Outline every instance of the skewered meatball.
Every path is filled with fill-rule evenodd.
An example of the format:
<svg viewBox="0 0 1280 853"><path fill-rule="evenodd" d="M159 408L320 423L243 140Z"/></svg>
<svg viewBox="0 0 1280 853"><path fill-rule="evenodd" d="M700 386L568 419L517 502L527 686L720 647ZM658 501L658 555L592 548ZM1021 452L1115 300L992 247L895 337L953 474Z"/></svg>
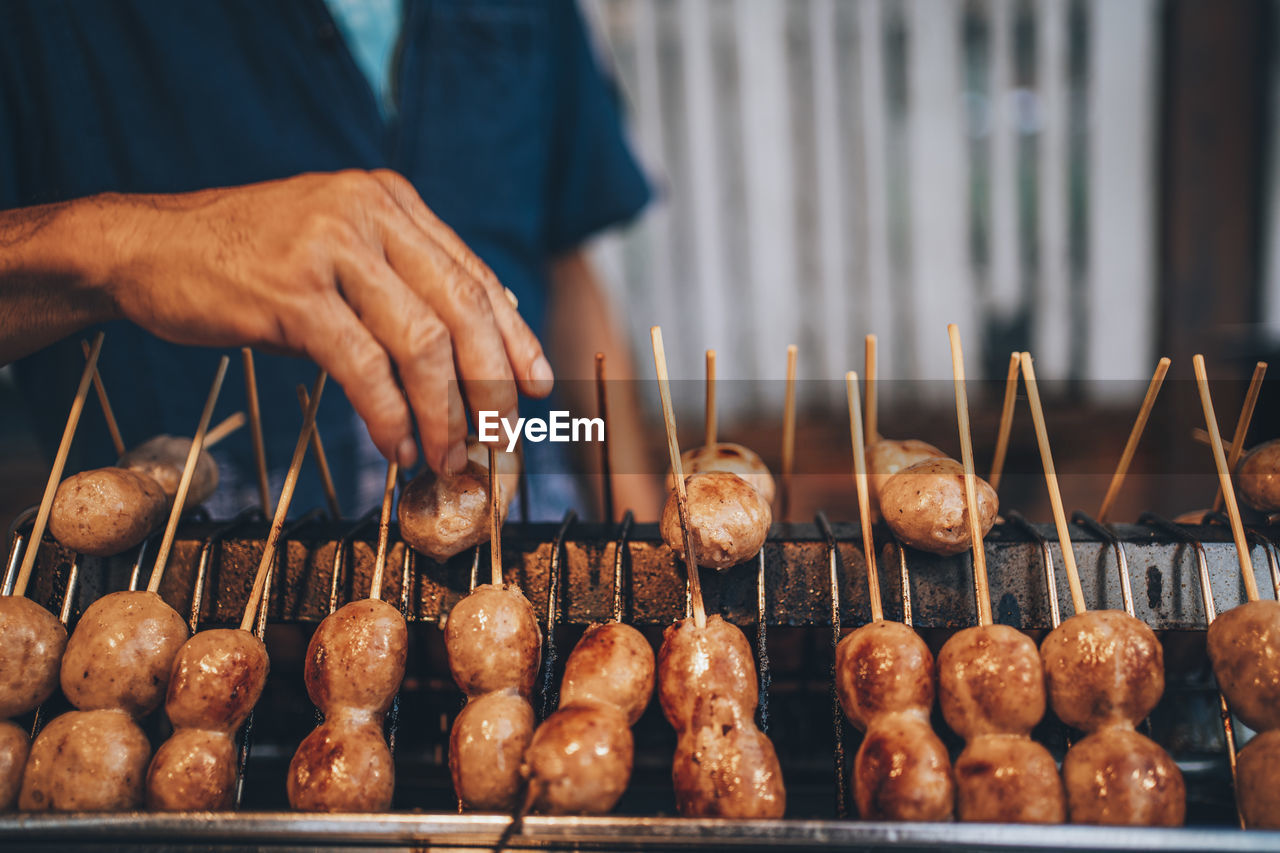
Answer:
<svg viewBox="0 0 1280 853"><path fill-rule="evenodd" d="M145 591L120 591L103 596L86 609L67 644L61 667L61 686L68 700L80 710L119 708L139 718L156 709L164 698L175 656L188 636L186 621L156 594Z"/></svg>
<svg viewBox="0 0 1280 853"><path fill-rule="evenodd" d="M946 821L952 816L955 796L950 760L945 748L930 726L927 708L877 714L868 729L856 756L853 772L853 789L859 815L868 820Z"/></svg>
<svg viewBox="0 0 1280 853"><path fill-rule="evenodd" d="M679 812L686 817L757 819L781 818L785 812L786 798L780 767L773 746L768 737L759 731L750 717L754 704L745 707L731 696L719 695L704 687L696 700L689 727L680 734L673 764L673 779Z"/></svg>
<svg viewBox="0 0 1280 853"><path fill-rule="evenodd" d="M521 763L534 733L534 715L529 702L513 689L490 692L470 700L456 719L450 736L449 763L456 793L465 804L473 809L509 811L518 805L518 797L522 786Z"/></svg>
<svg viewBox="0 0 1280 853"><path fill-rule="evenodd" d="M770 506L757 490L736 474L719 471L686 476L688 523L697 563L701 566L723 569L736 565L756 555L765 542L772 520ZM660 526L663 539L672 550L683 558L685 547L676 494L673 490L664 507Z"/></svg>
<svg viewBox="0 0 1280 853"><path fill-rule="evenodd" d="M1044 747L1022 734L989 734L976 737L968 743L954 765L957 788L957 814L961 820L971 822L1062 823L1066 818L1066 806L1062 783L1055 760Z"/></svg>
<svg viewBox="0 0 1280 853"><path fill-rule="evenodd" d="M632 734L623 712L611 704L562 706L536 730L525 753L522 774L528 781L532 808L538 812L554 815L581 814L604 814L612 810L624 792L631 775L634 749Z"/></svg>
<svg viewBox="0 0 1280 853"><path fill-rule="evenodd" d="M446 619L445 642L452 674L456 682L466 695L473 697L514 686L522 696L529 696L537 676L541 650L541 633L531 604L517 587L482 584L456 604Z"/></svg>
<svg viewBox="0 0 1280 853"><path fill-rule="evenodd" d="M1238 757L1237 796L1241 811L1247 827L1261 829L1280 829L1280 729L1274 729L1255 736L1240 752Z"/></svg>
<svg viewBox="0 0 1280 853"><path fill-rule="evenodd" d="M30 739L27 732L16 724L6 720L0 722L0 812L11 810L16 803L21 786L24 769L30 749Z"/></svg>
<svg viewBox="0 0 1280 853"><path fill-rule="evenodd" d="M425 472L411 480L402 492L397 512L402 537L411 547L438 562L442 562L481 542L487 541L489 536L489 519L488 472L486 468L470 460L462 471L448 478L438 478L433 472ZM506 501L500 504L503 517L506 513Z"/></svg>
<svg viewBox="0 0 1280 853"><path fill-rule="evenodd" d="M21 596L2 596L0 600L0 648L4 648L4 664L0 668L0 718L16 717L41 705L58 686L59 668L67 640L66 629L56 617L34 601Z"/></svg>
<svg viewBox="0 0 1280 853"><path fill-rule="evenodd" d="M142 807L144 781L151 749L148 740L131 715L119 709L68 712L54 719L42 730L32 745L22 784L18 807L26 811L127 811Z"/></svg>
<svg viewBox="0 0 1280 853"><path fill-rule="evenodd" d="M159 811L224 810L233 807L237 765L234 740L225 732L193 728L178 728L157 751L150 764L146 780L146 799L148 809Z"/></svg>
<svg viewBox="0 0 1280 853"><path fill-rule="evenodd" d="M166 513L175 498L191 447L192 438L157 435L125 453L117 463L119 468L128 469L149 477L159 484L166 496ZM219 474L217 465L210 454L202 448L199 454L184 506L188 508L194 508L212 496L217 487Z"/></svg>
<svg viewBox="0 0 1280 853"><path fill-rule="evenodd" d="M1041 647L1051 704L1059 718L1068 725L1086 732L1121 723L1133 726L1146 717L1159 701L1164 689L1164 669L1162 648L1154 633L1146 624L1122 611L1107 610L1082 612L1066 620L1046 637Z"/></svg>
<svg viewBox="0 0 1280 853"><path fill-rule="evenodd" d="M1232 710L1246 725L1260 732L1280 728L1280 601L1260 600L1243 604L1219 615L1208 627L1207 648L1218 683Z"/></svg>
<svg viewBox="0 0 1280 853"><path fill-rule="evenodd" d="M669 723L679 732L688 729L701 696L717 695L734 701L744 708L755 709L758 699L758 688L751 645L740 629L716 615L707 616L705 629L699 630L691 617L673 624L666 629L658 658L659 696L664 714Z"/></svg>
<svg viewBox="0 0 1280 853"><path fill-rule="evenodd" d="M328 714L334 709L349 708L382 714L389 708L403 680L408 640L407 626L399 610L387 602L371 599L350 602L325 618L313 635L308 647L304 675L308 693L314 704Z"/></svg>
<svg viewBox="0 0 1280 853"><path fill-rule="evenodd" d="M722 471L736 474L756 489L767 503L772 503L776 492L775 482L768 468L756 453L742 445L733 443L717 443L713 445L704 445L685 451L681 456L681 468L686 477L692 474ZM674 488L674 478L672 472L667 473L667 487L669 491Z"/></svg>
<svg viewBox="0 0 1280 853"><path fill-rule="evenodd" d="M1280 510L1280 439L1273 439L1249 451L1240 462L1237 468L1236 480L1241 497L1250 505L1259 510L1268 512Z"/></svg>
<svg viewBox="0 0 1280 853"><path fill-rule="evenodd" d="M245 721L262 693L269 668L269 658L264 644L250 632L237 629L212 629L197 633L186 642L175 657L166 698L166 713L174 728L193 728L232 733Z"/></svg>
<svg viewBox="0 0 1280 853"><path fill-rule="evenodd" d="M560 703L562 707L578 704L589 705L607 704L619 708L626 717L628 727L634 725L643 713L652 694L655 674L655 660L653 651L645 637L634 627L616 622L590 626L572 652L566 664L562 683Z"/></svg>
<svg viewBox="0 0 1280 853"><path fill-rule="evenodd" d="M1071 820L1075 823L1145 826L1180 826L1184 823L1186 792L1182 774L1166 751L1148 738L1125 726L1107 726L1089 735L1072 746L1064 759L1062 770Z"/></svg>
<svg viewBox="0 0 1280 853"><path fill-rule="evenodd" d="M971 545L963 466L957 460L946 458L930 458L902 469L882 486L879 497L880 510L886 523L903 542L919 549L942 555L954 555L968 550ZM979 526L983 537L991 529L998 511L998 499L994 489L981 478L974 478L980 518Z"/></svg>
<svg viewBox="0 0 1280 853"><path fill-rule="evenodd" d="M879 620L860 627L843 638L837 646L836 659L838 695L846 716L856 728L865 731L876 714L913 708L931 709L934 697L934 660L925 642L909 627L900 623Z"/></svg>
<svg viewBox="0 0 1280 853"><path fill-rule="evenodd" d="M882 439L871 443L866 447L866 460L868 475L869 496L873 517L879 512L879 495L885 483L894 475L903 469L930 458L946 458L947 454L936 447L923 441L913 439L903 440Z"/></svg>
<svg viewBox="0 0 1280 853"><path fill-rule="evenodd" d="M156 481L140 472L119 468L102 468L76 474L59 483L48 521L49 531L59 543L75 551L93 556L113 556L138 545L162 523L168 510L168 501L162 488Z"/></svg>
<svg viewBox="0 0 1280 853"><path fill-rule="evenodd" d="M1046 704L1044 677L1039 653L1032 639L1011 627L1000 624L965 629L957 633L943 646L938 658L940 702L947 724L967 741L984 734L1028 734L1044 715Z"/></svg>
<svg viewBox="0 0 1280 853"><path fill-rule="evenodd" d="M287 793L291 807L302 811L349 812L375 812L388 810L391 805L394 786L394 763L382 731L381 717L370 712L345 711L328 713L324 724L313 730L302 742L290 763L287 781Z"/></svg>

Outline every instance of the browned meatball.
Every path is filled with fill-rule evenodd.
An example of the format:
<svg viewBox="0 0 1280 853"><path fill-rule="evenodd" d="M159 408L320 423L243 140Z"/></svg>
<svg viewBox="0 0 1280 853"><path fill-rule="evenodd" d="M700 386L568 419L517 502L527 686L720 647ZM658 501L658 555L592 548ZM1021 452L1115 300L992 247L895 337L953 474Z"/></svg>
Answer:
<svg viewBox="0 0 1280 853"><path fill-rule="evenodd" d="M899 623L879 620L860 627L844 637L836 648L836 683L839 699L846 716L855 727L864 732L875 715L889 711L901 711L915 708L927 711L932 707L934 696L934 659L924 641L911 628Z"/></svg>
<svg viewBox="0 0 1280 853"><path fill-rule="evenodd" d="M175 498L191 447L192 439L167 435L157 435L125 453L117 463L119 468L132 470L149 477L160 485L166 496L166 512ZM199 454L184 506L189 509L197 506L213 495L217 488L219 475L217 464L206 450L202 449Z"/></svg>
<svg viewBox="0 0 1280 853"><path fill-rule="evenodd" d="M625 716L618 708L607 704L565 705L548 717L537 729L525 753L522 774L528 781L533 811L554 815L580 814L587 815L603 815L611 811L624 792L631 776L634 748L632 734Z"/></svg>
<svg viewBox="0 0 1280 853"><path fill-rule="evenodd" d="M1067 753L1061 769L1072 823L1141 826L1180 826L1184 823L1186 798L1185 786L1181 773L1166 751L1153 741L1125 726L1108 726L1093 733L1074 744Z"/></svg>
<svg viewBox="0 0 1280 853"><path fill-rule="evenodd" d="M1273 729L1256 736L1245 745L1238 755L1237 799L1247 827L1258 829L1280 829L1280 729Z"/></svg>
<svg viewBox="0 0 1280 853"><path fill-rule="evenodd" d="M148 809L160 811L200 811L229 809L235 804L236 754L234 741L229 733L191 728L180 728L157 750L150 764L146 780L146 800Z"/></svg>
<svg viewBox="0 0 1280 853"><path fill-rule="evenodd" d="M490 692L470 700L454 722L450 739L449 764L456 793L465 805L475 810L510 811L516 807L522 785L521 768L524 754L533 737L535 724L533 711L527 700L513 689Z"/></svg>
<svg viewBox="0 0 1280 853"><path fill-rule="evenodd" d="M120 708L140 718L157 708L164 698L174 659L188 635L186 621L156 594L145 591L120 591L103 596L87 608L68 641L61 668L61 686L68 700L80 710Z"/></svg>
<svg viewBox="0 0 1280 853"><path fill-rule="evenodd" d="M67 630L54 615L32 600L19 596L2 596L0 600L0 649L4 650L3 664L0 668L0 718L16 717L41 705L57 688L61 661L67 641Z"/></svg>
<svg viewBox="0 0 1280 853"><path fill-rule="evenodd" d="M885 483L897 472L918 462L937 457L946 458L947 454L936 447L923 441L913 439L901 440L882 439L866 445L866 461L868 473L868 488L871 508L873 517L879 517L879 494Z"/></svg>
<svg viewBox="0 0 1280 853"><path fill-rule="evenodd" d="M1066 800L1057 766L1049 752L1041 745L1023 735L995 734L979 736L970 741L955 763L954 769L957 789L957 817L966 822L1032 823L1063 823L1066 818Z"/></svg>
<svg viewBox="0 0 1280 853"><path fill-rule="evenodd" d="M1250 505L1259 510L1269 512L1280 510L1280 439L1273 439L1249 451L1241 460L1237 468L1236 479L1240 496Z"/></svg>
<svg viewBox="0 0 1280 853"><path fill-rule="evenodd" d="M0 721L0 812L13 810L21 787L24 769L30 749L30 739L26 731L10 721Z"/></svg>
<svg viewBox="0 0 1280 853"><path fill-rule="evenodd" d="M774 480L768 468L756 453L742 445L733 443L719 443L712 445L704 445L685 451L681 456L681 469L686 477L693 474L720 471L736 474L756 489L767 503L772 503L776 489ZM674 489L674 475L669 471L667 477L667 490Z"/></svg>
<svg viewBox="0 0 1280 853"><path fill-rule="evenodd" d="M938 657L939 700L946 721L953 730L967 741L982 734L1028 734L1044 715L1046 702L1044 678L1040 656L1033 641L1015 629L1001 624L964 629L952 636L943 646Z"/></svg>
<svg viewBox="0 0 1280 853"><path fill-rule="evenodd" d="M166 714L175 728L189 727L224 732L233 732L243 723L261 695L269 668L269 659L264 644L250 632L237 629L212 629L197 633L184 644L175 657L166 699Z"/></svg>
<svg viewBox="0 0 1280 853"><path fill-rule="evenodd" d="M1207 649L1218 683L1232 710L1246 725L1258 731L1280 728L1280 601L1260 600L1246 603L1220 614L1209 626L1207 636Z"/></svg>
<svg viewBox="0 0 1280 853"><path fill-rule="evenodd" d="M712 472L689 475L686 479L688 522L698 565L721 569L731 567L755 556L766 540L772 520L770 506L757 490L736 474L725 472ZM672 550L683 558L685 548L676 495L673 491L664 506L660 527L663 539Z"/></svg>
<svg viewBox="0 0 1280 853"><path fill-rule="evenodd" d="M636 628L617 622L590 626L571 653L565 666L560 701L562 707L577 704L608 704L620 709L626 718L628 726L634 725L643 713L652 695L655 675L655 659L653 651L645 637Z"/></svg>
<svg viewBox="0 0 1280 853"><path fill-rule="evenodd" d="M955 555L971 549L968 509L965 492L963 468L957 460L946 458L929 458L901 470L882 486L879 497L880 509L886 523L903 542L916 548L941 555ZM998 511L998 500L995 490L981 478L977 478L975 485L980 518L979 526L983 537L991 529Z"/></svg>
<svg viewBox="0 0 1280 853"><path fill-rule="evenodd" d="M168 501L160 485L145 474L120 468L104 468L74 474L59 485L49 516L49 531L59 543L73 550L92 556L113 556L136 546L162 523L168 510Z"/></svg>
<svg viewBox="0 0 1280 853"><path fill-rule="evenodd" d="M541 633L532 605L517 587L486 584L478 587L454 606L445 623L445 642L452 674L457 684L467 696L473 697L493 691L511 688L528 697L537 676L541 650Z"/></svg>
<svg viewBox="0 0 1280 853"><path fill-rule="evenodd" d="M489 538L488 467L469 460L465 470L453 476L442 479L429 470L414 478L402 492L397 511L402 538L413 548L440 563ZM508 498L500 503L504 519L509 502Z"/></svg>
<svg viewBox="0 0 1280 853"><path fill-rule="evenodd" d="M372 714L357 715L330 714L322 725L313 730L295 752L288 771L287 794L291 807L302 811L347 812L384 812L390 808L394 787L394 765L392 756L383 735L380 716Z"/></svg>
<svg viewBox="0 0 1280 853"><path fill-rule="evenodd" d="M680 734L673 763L673 776L677 805L681 814L687 817L752 819L780 819L785 812L786 796L780 767L771 740L757 729L748 710L728 696L705 693L698 699L689 728Z"/></svg>
<svg viewBox="0 0 1280 853"><path fill-rule="evenodd" d="M336 708L358 708L382 714L389 708L403 681L408 640L406 623L399 610L387 602L371 599L364 599L347 604L325 618L312 636L307 652L304 677L310 699L326 714Z"/></svg>
<svg viewBox="0 0 1280 853"><path fill-rule="evenodd" d="M872 720L855 758L853 773L853 789L859 815L866 820L922 821L950 821L954 809L955 789L948 752L931 727L927 709L881 713Z"/></svg>
<svg viewBox="0 0 1280 853"><path fill-rule="evenodd" d="M146 736L128 713L115 709L69 712L54 719L41 731L32 745L22 784L18 807L25 811L126 811L141 808L144 797L144 784L151 748Z"/></svg>
<svg viewBox="0 0 1280 853"><path fill-rule="evenodd" d="M755 709L758 699L758 687L751 647L743 632L717 615L707 617L705 629L699 630L691 617L675 623L666 629L658 657L659 698L667 721L679 732L689 727L699 696L717 695L731 699L745 709Z"/></svg>
<svg viewBox="0 0 1280 853"><path fill-rule="evenodd" d="M1147 716L1159 701L1164 689L1164 669L1162 648L1154 633L1146 624L1122 611L1106 610L1080 613L1064 621L1043 640L1041 650L1051 706L1062 721L1079 730L1090 732L1105 726L1123 723L1132 727Z"/></svg>

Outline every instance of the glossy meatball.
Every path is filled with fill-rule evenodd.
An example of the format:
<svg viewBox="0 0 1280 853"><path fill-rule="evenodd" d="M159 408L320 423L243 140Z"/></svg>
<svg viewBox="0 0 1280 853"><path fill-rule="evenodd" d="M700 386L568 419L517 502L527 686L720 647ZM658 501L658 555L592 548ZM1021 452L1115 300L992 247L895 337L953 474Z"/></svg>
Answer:
<svg viewBox="0 0 1280 853"><path fill-rule="evenodd" d="M945 821L951 819L954 808L955 790L950 759L945 747L931 727L926 709L880 713L872 722L856 754L853 771L853 789L859 816L865 820L922 821Z"/></svg>
<svg viewBox="0 0 1280 853"><path fill-rule="evenodd" d="M681 456L681 469L686 477L693 474L720 471L736 474L758 491L766 503L772 503L776 492L775 482L768 468L756 453L742 445L733 443L719 443L712 445L704 445L685 451ZM673 475L668 471L667 480L667 490L674 489Z"/></svg>
<svg viewBox="0 0 1280 853"><path fill-rule="evenodd" d="M525 696L529 695L537 676L541 651L541 633L532 605L517 587L487 584L479 586L454 606L445 623L445 643L454 680L466 695L473 697L497 690L512 688Z"/></svg>
<svg viewBox="0 0 1280 853"><path fill-rule="evenodd" d="M997 735L979 736L970 741L955 763L954 769L957 788L957 817L966 822L1026 823L1060 824L1066 820L1066 802L1062 781L1053 757L1043 746L1023 735Z"/></svg>
<svg viewBox="0 0 1280 853"><path fill-rule="evenodd" d="M30 740L26 730L9 721L0 721L0 812L12 810L16 804L30 747Z"/></svg>
<svg viewBox="0 0 1280 853"><path fill-rule="evenodd" d="M879 494L885 483L900 470L930 458L946 458L947 454L936 447L923 441L913 439L903 440L883 439L869 443L865 448L868 477L869 496L873 517L879 517Z"/></svg>
<svg viewBox="0 0 1280 853"><path fill-rule="evenodd" d="M144 797L144 783L151 752L150 743L133 718L123 710L71 711L56 718L41 731L32 745L22 784L18 807L25 811L127 811L141 808Z"/></svg>
<svg viewBox="0 0 1280 853"><path fill-rule="evenodd" d="M371 599L364 599L347 604L325 618L312 636L307 650L304 677L310 699L324 712L339 708L358 708L382 714L389 708L403 681L408 640L406 623L399 610L387 602Z"/></svg>
<svg viewBox="0 0 1280 853"><path fill-rule="evenodd" d="M234 741L229 733L191 728L179 728L156 752L149 766L146 781L146 796L147 808L154 811L195 811L224 810L234 807L237 759Z"/></svg>
<svg viewBox="0 0 1280 853"><path fill-rule="evenodd" d="M880 510L886 523L903 542L918 549L942 555L958 554L971 549L969 518L962 465L952 458L929 458L901 470L882 486L879 497ZM984 480L977 478L975 484L980 519L979 528L983 537L990 531L998 512L998 500L995 490Z"/></svg>
<svg viewBox="0 0 1280 853"><path fill-rule="evenodd" d="M182 646L175 658L169 683L165 707L168 718L175 728L189 727L232 733L242 724L254 707L263 690L269 667L269 661L265 645L250 632L237 629L212 629L197 633Z"/></svg>
<svg viewBox="0 0 1280 853"><path fill-rule="evenodd" d="M656 666L654 652L645 638L636 628L616 622L589 627L566 661L559 702L562 707L577 704L608 704L622 711L629 727L639 720L652 696Z"/></svg>
<svg viewBox="0 0 1280 853"><path fill-rule="evenodd" d="M690 726L679 736L673 763L673 778L677 805L682 816L690 817L749 819L775 819L784 816L786 796L779 764L771 740L757 729L748 710L729 697L709 694L698 698Z"/></svg>
<svg viewBox="0 0 1280 853"><path fill-rule="evenodd" d="M707 617L706 628L699 630L691 617L667 627L658 656L659 697L666 720L679 732L688 727L700 697L720 696L735 702L748 711L754 710L758 700L758 687L751 647L742 631L716 614Z"/></svg>
<svg viewBox="0 0 1280 853"><path fill-rule="evenodd" d="M1072 746L1065 757L1062 768L1070 817L1072 823L1142 826L1180 826L1184 823L1186 800L1184 780L1174 761L1162 747L1130 728L1122 726L1109 726L1089 735Z"/></svg>
<svg viewBox="0 0 1280 853"><path fill-rule="evenodd" d="M402 491L397 511L402 539L412 547L438 562L442 562L479 543L489 541L489 520L488 466L469 461L465 469L454 476L442 478L430 471L417 475ZM505 518L509 497L500 503L501 515Z"/></svg>
<svg viewBox="0 0 1280 853"><path fill-rule="evenodd" d="M1280 509L1280 439L1273 439L1249 451L1241 460L1237 468L1236 479L1240 496L1250 505L1261 511L1272 512Z"/></svg>
<svg viewBox="0 0 1280 853"><path fill-rule="evenodd" d="M603 815L611 811L624 792L631 776L634 748L632 734L626 717L617 707L605 704L563 706L547 718L537 729L525 753L522 774L528 781L533 811L554 815Z"/></svg>
<svg viewBox="0 0 1280 853"><path fill-rule="evenodd" d="M846 716L855 727L865 731L873 716L888 711L901 711L915 708L927 711L932 707L934 696L934 659L925 643L911 628L899 623L879 620L857 628L841 640L836 650L836 683L839 699Z"/></svg>
<svg viewBox="0 0 1280 853"><path fill-rule="evenodd" d="M161 525L168 511L168 499L156 481L142 473L119 468L104 468L74 474L59 485L49 516L49 531L59 543L75 551L92 556L110 556L121 553L137 545Z"/></svg>
<svg viewBox="0 0 1280 853"><path fill-rule="evenodd" d="M1280 729L1274 729L1255 736L1238 754L1237 799L1247 827L1257 829L1280 829Z"/></svg>
<svg viewBox="0 0 1280 853"><path fill-rule="evenodd" d="M517 807L522 786L521 768L524 756L533 736L535 723L533 711L527 700L513 689L486 693L469 701L454 722L450 739L449 763L456 794L470 809L490 811L509 811Z"/></svg>
<svg viewBox="0 0 1280 853"><path fill-rule="evenodd" d="M1232 710L1246 725L1258 731L1280 728L1280 601L1260 600L1246 603L1220 614L1208 628L1207 649L1218 683Z"/></svg>
<svg viewBox="0 0 1280 853"><path fill-rule="evenodd" d="M719 569L729 568L755 556L766 540L772 520L770 507L758 491L736 474L722 471L689 475L686 480L688 519L696 560L699 565ZM677 555L684 556L685 547L676 494L672 491L664 507L660 527L663 540Z"/></svg>
<svg viewBox="0 0 1280 853"><path fill-rule="evenodd" d="M967 741L981 734L1028 734L1044 715L1046 704L1044 676L1039 652L1031 639L1015 629L1001 624L963 629L945 643L938 658L939 700L947 724Z"/></svg>
<svg viewBox="0 0 1280 853"><path fill-rule="evenodd" d="M61 661L67 641L67 630L54 615L32 600L19 596L2 596L0 600L0 649L4 650L3 664L0 668L0 719L14 717L27 713L42 704L57 689Z"/></svg>
<svg viewBox="0 0 1280 853"><path fill-rule="evenodd" d="M119 468L132 470L149 477L160 485L166 496L166 511L174 501L192 444L191 438L157 435L125 453L117 463ZM213 495L218 485L218 471L217 464L206 450L202 449L199 454L184 506L190 508L197 506Z"/></svg>
<svg viewBox="0 0 1280 853"><path fill-rule="evenodd" d="M370 714L363 716L331 715L304 740L295 753L288 770L287 793L291 807L303 811L334 812L381 812L390 809L394 787L394 762L383 735L380 717Z"/></svg>

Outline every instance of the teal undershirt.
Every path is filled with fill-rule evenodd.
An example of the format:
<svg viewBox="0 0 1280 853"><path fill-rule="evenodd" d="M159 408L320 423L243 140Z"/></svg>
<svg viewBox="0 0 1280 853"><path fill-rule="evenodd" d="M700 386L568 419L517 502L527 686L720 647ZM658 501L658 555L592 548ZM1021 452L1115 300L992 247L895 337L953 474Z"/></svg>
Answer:
<svg viewBox="0 0 1280 853"><path fill-rule="evenodd" d="M396 113L392 81L392 69L397 43L401 32L403 0L325 0L330 12L358 66L367 79L384 118L392 117Z"/></svg>

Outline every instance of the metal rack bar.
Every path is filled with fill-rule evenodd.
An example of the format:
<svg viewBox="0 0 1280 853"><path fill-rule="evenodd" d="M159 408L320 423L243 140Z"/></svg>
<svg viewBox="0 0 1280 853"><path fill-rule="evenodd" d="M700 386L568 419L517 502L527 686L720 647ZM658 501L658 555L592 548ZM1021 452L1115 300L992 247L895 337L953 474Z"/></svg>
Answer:
<svg viewBox="0 0 1280 853"><path fill-rule="evenodd" d="M758 695L757 718L758 726L763 733L768 734L769 726L768 706L771 683L771 672L767 646L767 616L764 547L758 554L757 589L757 631L756 658L758 682Z"/></svg>
<svg viewBox="0 0 1280 853"><path fill-rule="evenodd" d="M37 505L28 508L18 515L9 527L8 532L9 549L3 581L0 585L0 595L12 595L22 555L22 547L25 542L25 537L21 529L27 527L32 523L39 509Z"/></svg>
<svg viewBox="0 0 1280 853"><path fill-rule="evenodd" d="M829 688L832 710L834 740L835 804L836 817L842 819L848 816L851 797L844 745L844 733L845 721L836 686L837 668L836 655L841 636L841 617L838 543L834 533L824 514L819 511L815 516L815 522L825 537L831 595L832 655L829 673Z"/></svg>
<svg viewBox="0 0 1280 853"><path fill-rule="evenodd" d="M545 720L550 714L558 698L554 683L554 669L558 657L555 636L555 630L560 618L560 613L564 542L569 529L577 519L576 511L570 509L565 512L559 529L553 542L549 559L549 571L545 639L545 653L543 661L542 701L539 721Z"/></svg>
<svg viewBox="0 0 1280 853"><path fill-rule="evenodd" d="M628 541L634 519L632 511L627 509L619 525L618 537L615 544L613 585L614 593L612 616L614 621L622 621L626 610L624 589L629 588L630 584L624 577L626 558L629 552Z"/></svg>
<svg viewBox="0 0 1280 853"><path fill-rule="evenodd" d="M1073 523L1091 532L1105 541L1110 545L1116 558L1121 586L1123 608L1129 616L1135 616L1134 604L1128 563L1123 545L1119 539L1108 527L1082 511L1076 510L1071 517Z"/></svg>
<svg viewBox="0 0 1280 853"><path fill-rule="evenodd" d="M1056 577L1049 540L1043 535L1020 514L1015 511L1011 511L1006 514L1006 520L1020 528L1039 545L1050 611L1051 627L1056 628L1061 622Z"/></svg>

